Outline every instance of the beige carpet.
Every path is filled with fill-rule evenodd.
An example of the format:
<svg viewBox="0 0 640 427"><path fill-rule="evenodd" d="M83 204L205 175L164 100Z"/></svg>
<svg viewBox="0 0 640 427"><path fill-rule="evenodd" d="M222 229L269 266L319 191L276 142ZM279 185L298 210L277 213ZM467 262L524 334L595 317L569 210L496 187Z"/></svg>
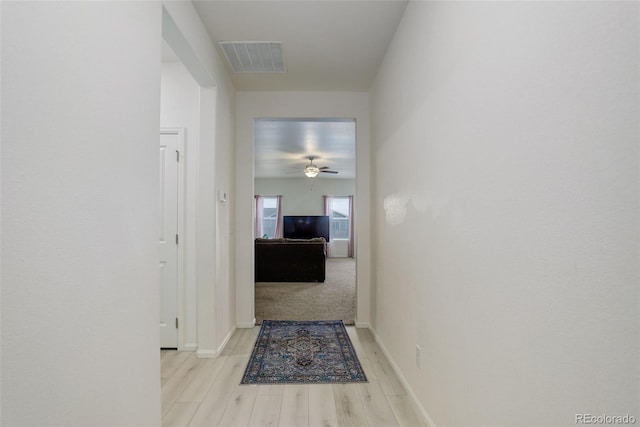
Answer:
<svg viewBox="0 0 640 427"><path fill-rule="evenodd" d="M274 320L342 320L346 324L354 324L356 307L355 282L355 269L356 261L352 258L328 258L326 265L326 277L324 283L310 283L294 282L290 283L270 282L256 282L255 301L256 320L259 325L263 319Z"/></svg>

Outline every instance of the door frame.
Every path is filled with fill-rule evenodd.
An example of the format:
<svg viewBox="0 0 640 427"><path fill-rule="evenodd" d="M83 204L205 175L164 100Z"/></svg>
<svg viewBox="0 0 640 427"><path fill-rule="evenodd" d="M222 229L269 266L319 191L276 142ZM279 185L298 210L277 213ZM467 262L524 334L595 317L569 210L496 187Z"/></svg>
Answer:
<svg viewBox="0 0 640 427"><path fill-rule="evenodd" d="M254 160L254 149L253 125L256 118L273 117L340 117L356 119L356 184L354 212L354 221L357 259L356 274L356 327L363 328L370 327L372 303L375 299L375 279L372 275L372 239L370 161L369 127L370 121L369 97L367 93L342 93L310 92L272 93L244 92L236 98L236 128L235 139L236 143L235 194L235 272L236 294L236 326L240 328L252 328L255 324L255 287L253 266L254 262L253 252L254 240L253 229L254 173L246 173L253 170Z"/></svg>
<svg viewBox="0 0 640 427"><path fill-rule="evenodd" d="M161 127L159 135L177 135L179 139L178 142L178 148L179 152L177 170L177 232L178 236L176 268L177 272L176 277L176 312L178 320L177 335L177 351L185 351L183 331L184 320L184 284L185 280L184 263L185 223L185 190L184 186L185 182L185 170L184 166L185 162L185 129L178 127Z"/></svg>

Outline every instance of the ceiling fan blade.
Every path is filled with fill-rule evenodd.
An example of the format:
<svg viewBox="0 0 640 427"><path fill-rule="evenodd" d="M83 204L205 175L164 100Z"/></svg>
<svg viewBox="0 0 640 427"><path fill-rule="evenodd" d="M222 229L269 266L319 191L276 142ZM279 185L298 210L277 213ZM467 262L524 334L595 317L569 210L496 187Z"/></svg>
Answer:
<svg viewBox="0 0 640 427"><path fill-rule="evenodd" d="M319 172L326 173L338 174L338 171L326 170L322 170Z"/></svg>
<svg viewBox="0 0 640 427"><path fill-rule="evenodd" d="M322 170L328 169L330 168L326 166L324 167L320 167L317 169Z"/></svg>

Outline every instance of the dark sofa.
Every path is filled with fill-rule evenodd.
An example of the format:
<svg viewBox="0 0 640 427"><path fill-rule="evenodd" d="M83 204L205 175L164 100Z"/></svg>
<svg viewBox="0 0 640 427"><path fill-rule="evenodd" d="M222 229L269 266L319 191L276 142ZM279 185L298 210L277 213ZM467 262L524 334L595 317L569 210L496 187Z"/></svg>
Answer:
<svg viewBox="0 0 640 427"><path fill-rule="evenodd" d="M324 238L316 238L314 239L255 239L255 282L325 282L326 242Z"/></svg>

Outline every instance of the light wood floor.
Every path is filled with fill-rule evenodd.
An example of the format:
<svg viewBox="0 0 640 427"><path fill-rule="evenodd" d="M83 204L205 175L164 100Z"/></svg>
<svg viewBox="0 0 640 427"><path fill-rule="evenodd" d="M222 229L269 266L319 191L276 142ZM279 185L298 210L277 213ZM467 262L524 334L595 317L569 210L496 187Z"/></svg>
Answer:
<svg viewBox="0 0 640 427"><path fill-rule="evenodd" d="M238 329L231 338L221 356L215 359L197 359L194 352L161 351L163 426L283 426L292 427L315 426L370 426L374 427L395 426L425 426L414 409L408 396L369 330L346 327L368 379L368 383L308 385L239 385L260 327L249 329Z"/></svg>

